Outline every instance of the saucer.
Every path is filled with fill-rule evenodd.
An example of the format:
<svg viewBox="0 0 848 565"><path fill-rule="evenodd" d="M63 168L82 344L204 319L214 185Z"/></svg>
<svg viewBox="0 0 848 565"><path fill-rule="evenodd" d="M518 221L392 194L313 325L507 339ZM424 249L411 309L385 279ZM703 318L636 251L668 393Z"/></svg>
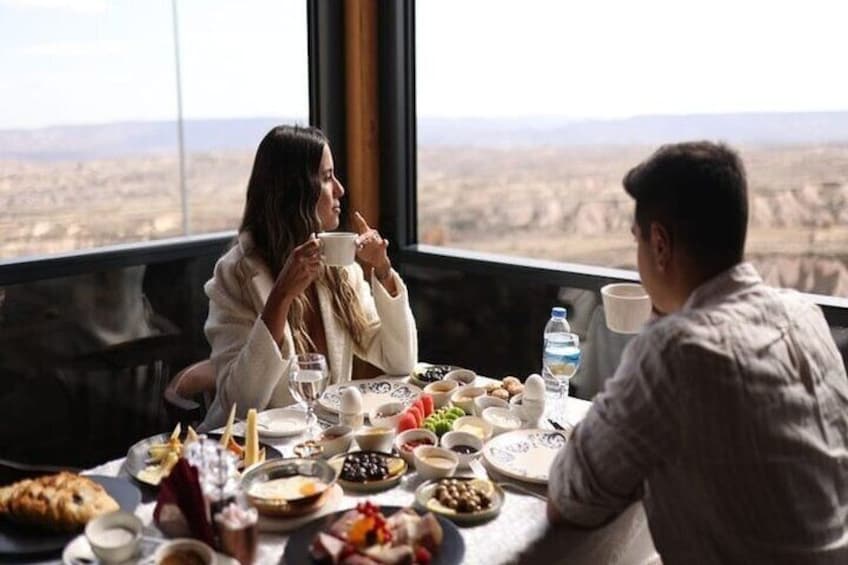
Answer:
<svg viewBox="0 0 848 565"><path fill-rule="evenodd" d="M304 411L292 408L278 408L261 412L257 414L257 429L259 436L270 438L283 438L298 435L306 431L310 422L307 419L306 413ZM311 420L314 422L316 416L312 415Z"/></svg>
<svg viewBox="0 0 848 565"><path fill-rule="evenodd" d="M80 534L65 546L62 555L62 563L66 565L93 565L106 564L95 556L87 539L84 534ZM157 548L169 540L147 537L143 537L138 551L134 557L122 563L133 564L139 563L153 565L153 556ZM216 551L216 565L239 565L238 561L227 555Z"/></svg>

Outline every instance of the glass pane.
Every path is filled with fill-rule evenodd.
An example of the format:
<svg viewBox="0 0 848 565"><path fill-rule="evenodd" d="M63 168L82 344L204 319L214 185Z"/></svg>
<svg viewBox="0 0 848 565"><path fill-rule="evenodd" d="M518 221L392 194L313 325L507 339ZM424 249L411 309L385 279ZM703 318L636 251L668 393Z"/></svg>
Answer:
<svg viewBox="0 0 848 565"><path fill-rule="evenodd" d="M180 39L187 179L190 229L192 233L236 229L241 219L247 183L258 143L270 128L281 123L308 124L308 86L306 1L298 0L252 0L246 3L227 0L180 0L179 5Z"/></svg>
<svg viewBox="0 0 848 565"><path fill-rule="evenodd" d="M163 400L164 390L175 374L185 367L210 355L203 328L209 301L201 289L221 253L213 251L190 258L110 269L0 287L0 414L4 415L0 429L0 450L3 459L24 463L58 464L84 468L126 455L128 447L140 439L173 428L176 418L202 418L203 408L186 412ZM25 421L27 425L12 424Z"/></svg>
<svg viewBox="0 0 848 565"><path fill-rule="evenodd" d="M843 72L843 23L848 16L844 2L816 0L801 4L763 6L720 0L697 12L698 26L693 26L690 4L665 1L580 3L536 0L527 2L434 0L416 3L418 147L418 236L421 243L613 267L635 268L635 247L629 232L633 204L620 185L625 172L663 143L695 139L724 140L738 149L746 163L751 191L751 215L747 253L770 282L811 292L848 297L848 228L848 74ZM467 25L486 13L486 25Z"/></svg>
<svg viewBox="0 0 848 565"><path fill-rule="evenodd" d="M72 2L0 2L0 101L0 260L184 235L184 219L191 234L237 228L253 151L269 125L285 121L307 122L308 108L305 2L258 0L247 3L191 0L137 2L128 0L83 0ZM189 207L183 208L179 131L174 6L178 15L186 183Z"/></svg>

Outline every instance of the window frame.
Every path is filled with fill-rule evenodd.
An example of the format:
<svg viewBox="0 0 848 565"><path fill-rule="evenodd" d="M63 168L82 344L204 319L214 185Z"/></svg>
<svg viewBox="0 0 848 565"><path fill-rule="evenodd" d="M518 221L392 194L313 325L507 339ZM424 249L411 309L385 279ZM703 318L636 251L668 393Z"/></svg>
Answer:
<svg viewBox="0 0 848 565"><path fill-rule="evenodd" d="M511 280L550 284L598 291L607 283L639 281L636 271L477 252L420 244L417 240L417 150L415 68L415 0L399 0L380 4L378 27L378 61L380 73L380 136L383 153L381 161L381 229L395 245L394 256L400 265L416 265L490 275ZM806 293L807 297L821 307L828 322L835 326L848 326L848 298Z"/></svg>
<svg viewBox="0 0 848 565"><path fill-rule="evenodd" d="M509 280L549 284L595 290L610 282L639 280L635 271L476 252L419 244L417 238L417 145L415 91L415 0L397 0L378 4L378 67L381 78L379 86L379 129L382 153L380 167L380 228L392 242L392 257L398 266L419 266L495 276ZM0 286L140 264L149 264L221 252L236 236L233 230L110 246L47 256L21 257L0 261ZM305 0L307 5L310 123L324 130L335 149L337 174L343 179L347 170L344 95L345 87L343 42L339 40L344 30L344 0ZM808 294L809 298L822 307L829 324L848 327L848 299L832 296Z"/></svg>

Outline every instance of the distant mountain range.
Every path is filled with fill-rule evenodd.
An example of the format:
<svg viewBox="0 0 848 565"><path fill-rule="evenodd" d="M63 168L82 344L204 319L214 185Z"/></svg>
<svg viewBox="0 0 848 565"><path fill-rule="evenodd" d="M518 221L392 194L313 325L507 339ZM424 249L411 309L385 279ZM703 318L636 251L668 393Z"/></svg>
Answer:
<svg viewBox="0 0 848 565"><path fill-rule="evenodd" d="M105 124L61 126L24 130L0 130L0 159L73 160L159 153L175 153L178 146L177 121L152 121L148 122L118 122ZM244 119L184 120L184 139L186 149L191 152L202 152L218 150L253 150L270 128L281 123L305 123L306 119L261 117Z"/></svg>
<svg viewBox="0 0 848 565"><path fill-rule="evenodd" d="M610 120L571 120L560 118L501 119L421 118L418 123L419 145L493 146L497 147L537 145L572 146L611 145L651 145L688 139L720 139L736 144L778 145L834 143L848 143L848 112L812 112L808 113L756 113L641 116ZM176 151L177 144L177 122L118 122L94 125L61 126L24 130L0 130L0 159L73 160L168 152ZM222 150L253 150L269 128L278 123L304 123L304 119L260 117L244 119L186 120L184 124L185 146L191 152Z"/></svg>
<svg viewBox="0 0 848 565"><path fill-rule="evenodd" d="M654 145L675 141L698 139L722 140L736 144L765 144L780 145L848 142L848 112L812 112L808 113L749 113L727 114L650 115L608 120L565 120L561 118L517 120L459 119L427 119L419 121L418 138L421 145L472 145L477 146L552 145L576 146L591 145Z"/></svg>

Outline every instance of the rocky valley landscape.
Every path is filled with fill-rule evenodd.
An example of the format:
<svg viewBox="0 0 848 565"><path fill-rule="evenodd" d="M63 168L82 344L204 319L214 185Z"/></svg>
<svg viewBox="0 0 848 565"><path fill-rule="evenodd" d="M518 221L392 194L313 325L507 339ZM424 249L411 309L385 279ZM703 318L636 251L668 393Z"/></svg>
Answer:
<svg viewBox="0 0 848 565"><path fill-rule="evenodd" d="M419 124L418 194L419 239L422 243L511 255L634 269L635 247L629 231L633 205L621 187L622 176L666 139L688 139L691 122L674 119L588 126L584 123L516 130L514 125L424 121ZM0 261L23 257L178 236L183 233L178 157L173 140L173 124L125 124L123 129L114 125L0 133ZM779 142L763 143L762 118L740 120L738 148L747 166L751 199L748 254L771 283L820 294L848 297L848 141L832 141L837 132L848 138L848 120L838 113L838 119L806 118L807 122L790 124L784 130L800 134L766 132ZM232 230L238 225L255 142L273 118L248 121L191 123L187 134L186 179L190 233Z"/></svg>

